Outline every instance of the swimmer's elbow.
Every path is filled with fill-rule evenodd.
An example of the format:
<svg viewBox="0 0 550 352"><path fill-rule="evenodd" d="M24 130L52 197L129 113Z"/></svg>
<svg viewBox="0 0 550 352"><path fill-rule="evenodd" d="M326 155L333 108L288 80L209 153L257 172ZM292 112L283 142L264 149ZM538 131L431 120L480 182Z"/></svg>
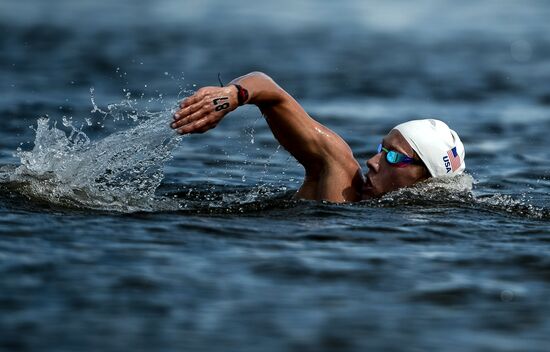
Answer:
<svg viewBox="0 0 550 352"><path fill-rule="evenodd" d="M289 94L285 91L267 74L259 71L254 71L249 73L239 80L239 84L243 84L248 89L251 96L249 103L263 105L267 104L270 106L281 103L289 99Z"/></svg>
<svg viewBox="0 0 550 352"><path fill-rule="evenodd" d="M275 83L275 82L270 76L263 72L259 71L252 71L254 72L250 72L247 76L252 76L258 78L256 79L260 79L268 81Z"/></svg>
<svg viewBox="0 0 550 352"><path fill-rule="evenodd" d="M258 71L253 71L239 78L238 80L242 82L250 81L254 81L256 84L271 85L276 85L275 81L268 75L265 73Z"/></svg>

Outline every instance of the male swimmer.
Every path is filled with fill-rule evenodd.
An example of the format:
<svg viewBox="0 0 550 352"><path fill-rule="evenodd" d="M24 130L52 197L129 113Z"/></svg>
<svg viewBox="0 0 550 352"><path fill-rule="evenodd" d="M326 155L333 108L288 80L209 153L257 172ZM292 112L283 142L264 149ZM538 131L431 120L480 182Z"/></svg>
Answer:
<svg viewBox="0 0 550 352"><path fill-rule="evenodd" d="M275 137L284 148L294 156L305 169L305 179L295 197L310 200L324 200L332 202L354 202L383 195L388 192L415 184L431 177L451 176L462 173L465 168L464 158L465 154L464 147L457 134L441 121L432 119L416 120L403 123L393 128L383 139L378 147L378 152L366 162L368 173L364 175L349 146L341 137L309 116L294 98L280 87L266 74L254 72L235 79L227 87L205 87L200 89L193 95L182 101L171 125L179 134L202 133L215 127L228 113L245 104L252 104L257 106L265 117L269 126Z"/></svg>

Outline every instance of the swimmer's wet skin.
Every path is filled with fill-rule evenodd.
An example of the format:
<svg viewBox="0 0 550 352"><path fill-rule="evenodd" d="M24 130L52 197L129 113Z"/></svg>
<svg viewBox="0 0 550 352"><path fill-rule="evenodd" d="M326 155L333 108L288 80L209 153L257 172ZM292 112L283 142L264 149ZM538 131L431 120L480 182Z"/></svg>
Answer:
<svg viewBox="0 0 550 352"><path fill-rule="evenodd" d="M305 180L295 196L300 199L323 200L334 202L354 202L383 195L388 192L415 184L431 177L439 177L455 175L463 172L465 168L464 158L465 154L464 147L457 134L441 121L432 119L414 120L398 125L384 137L377 153L366 162L369 172L363 175L360 164L356 161L348 144L338 135L309 116L296 100L264 73L254 72L235 79L227 87L203 87L194 94L182 101L171 125L179 134L202 133L215 127L230 112L245 104L252 104L257 106L265 117L272 132L281 145L295 157L305 169Z"/></svg>

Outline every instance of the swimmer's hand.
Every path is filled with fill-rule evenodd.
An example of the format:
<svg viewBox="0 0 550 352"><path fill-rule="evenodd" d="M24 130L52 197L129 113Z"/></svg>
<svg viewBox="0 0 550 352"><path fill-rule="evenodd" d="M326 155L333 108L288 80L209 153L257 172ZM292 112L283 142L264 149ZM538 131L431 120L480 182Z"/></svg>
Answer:
<svg viewBox="0 0 550 352"><path fill-rule="evenodd" d="M238 107L237 86L231 85L227 87L204 87L200 89L193 95L183 100L179 105L180 109L173 115L173 121L170 126L180 134L199 133L203 133L213 128L230 112L234 110Z"/></svg>

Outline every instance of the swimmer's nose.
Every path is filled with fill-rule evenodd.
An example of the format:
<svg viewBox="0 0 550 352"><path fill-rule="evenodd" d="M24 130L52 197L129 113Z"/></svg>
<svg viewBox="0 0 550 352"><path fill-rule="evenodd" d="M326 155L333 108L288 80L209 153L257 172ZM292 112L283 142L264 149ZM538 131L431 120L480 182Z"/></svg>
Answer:
<svg viewBox="0 0 550 352"><path fill-rule="evenodd" d="M382 153L378 153L374 155L374 156L367 160L366 164L369 170L371 171L378 172L379 170L379 166L380 160Z"/></svg>

